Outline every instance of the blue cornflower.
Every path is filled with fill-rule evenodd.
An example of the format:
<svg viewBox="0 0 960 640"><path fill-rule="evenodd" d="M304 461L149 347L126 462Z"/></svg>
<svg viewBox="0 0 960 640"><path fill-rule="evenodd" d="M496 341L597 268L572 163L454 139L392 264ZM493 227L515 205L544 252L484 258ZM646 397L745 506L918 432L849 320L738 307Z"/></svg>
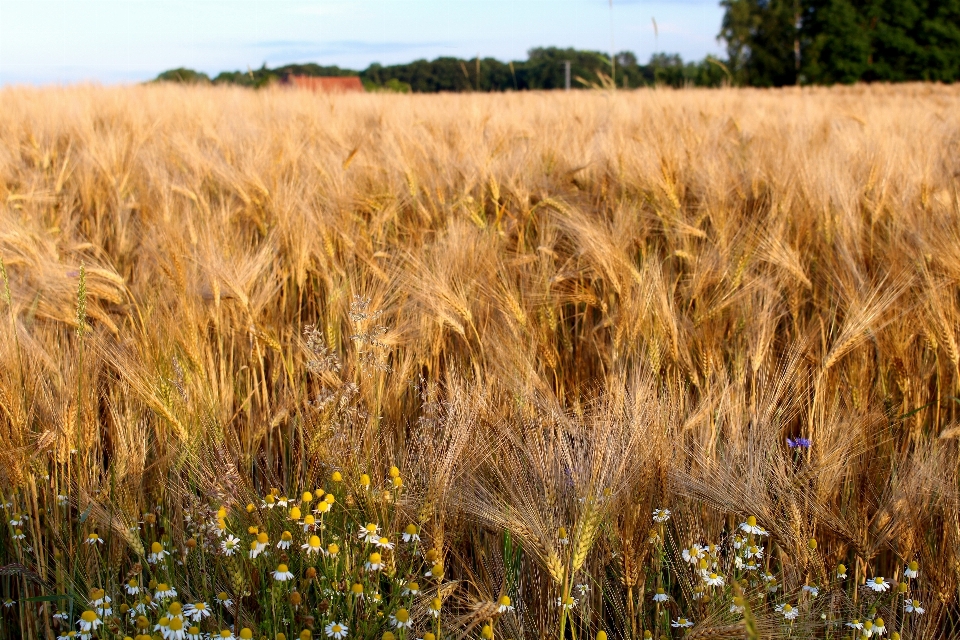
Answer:
<svg viewBox="0 0 960 640"><path fill-rule="evenodd" d="M787 443L790 448L809 448L811 444L810 440L802 437L798 437L794 439L787 438Z"/></svg>

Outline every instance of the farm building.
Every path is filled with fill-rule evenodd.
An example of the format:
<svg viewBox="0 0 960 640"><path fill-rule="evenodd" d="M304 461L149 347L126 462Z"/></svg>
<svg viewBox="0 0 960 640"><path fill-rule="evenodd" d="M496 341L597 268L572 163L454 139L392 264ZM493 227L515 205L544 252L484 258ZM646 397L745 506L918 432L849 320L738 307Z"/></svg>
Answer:
<svg viewBox="0 0 960 640"><path fill-rule="evenodd" d="M291 75L287 77L285 84L302 89L306 89L317 92L334 93L365 92L363 84L358 76L333 77L306 76L300 75Z"/></svg>

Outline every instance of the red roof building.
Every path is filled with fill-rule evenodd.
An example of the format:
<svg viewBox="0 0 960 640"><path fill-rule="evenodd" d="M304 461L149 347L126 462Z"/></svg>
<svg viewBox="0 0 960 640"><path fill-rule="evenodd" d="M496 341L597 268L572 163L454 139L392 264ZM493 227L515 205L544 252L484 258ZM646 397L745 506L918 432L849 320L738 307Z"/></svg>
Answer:
<svg viewBox="0 0 960 640"><path fill-rule="evenodd" d="M336 77L324 77L292 75L286 80L290 85L297 88L310 90L315 92L334 93L364 92L365 88L358 76Z"/></svg>

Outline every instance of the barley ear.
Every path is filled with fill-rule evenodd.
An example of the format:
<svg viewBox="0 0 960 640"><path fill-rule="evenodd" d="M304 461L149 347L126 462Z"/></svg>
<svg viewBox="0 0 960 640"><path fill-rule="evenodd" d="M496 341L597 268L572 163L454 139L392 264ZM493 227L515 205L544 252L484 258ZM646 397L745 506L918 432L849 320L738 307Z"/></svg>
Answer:
<svg viewBox="0 0 960 640"><path fill-rule="evenodd" d="M80 269L78 290L77 297L76 320L77 321L76 334L78 338L82 339L86 331L86 305L87 299L86 276L85 266L81 263Z"/></svg>
<svg viewBox="0 0 960 640"><path fill-rule="evenodd" d="M589 505L583 517L573 557L572 567L574 574L583 566L596 538L599 528L601 516L600 510L594 505Z"/></svg>

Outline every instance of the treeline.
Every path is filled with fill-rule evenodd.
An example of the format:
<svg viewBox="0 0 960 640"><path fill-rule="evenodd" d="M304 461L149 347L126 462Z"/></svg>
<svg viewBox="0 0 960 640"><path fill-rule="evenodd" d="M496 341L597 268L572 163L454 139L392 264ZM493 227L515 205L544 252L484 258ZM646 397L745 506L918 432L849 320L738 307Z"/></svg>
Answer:
<svg viewBox="0 0 960 640"><path fill-rule="evenodd" d="M570 61L571 88L608 87L614 85L624 88L658 85L679 87L684 85L719 86L727 77L724 65L710 58L700 62L684 62L679 55L656 54L645 64L640 64L632 52L624 51L615 55L612 62L610 55L599 52L549 47L530 50L526 61L503 62L493 58L478 58L470 60L447 57L395 65L373 64L361 71L311 64L293 64L272 68L265 67L243 71L222 72L213 78L189 69L175 69L159 74L157 81L202 82L259 87L280 82L290 75L321 76L339 76L358 75L368 90L382 90L424 92L439 92L532 90L565 88L565 62Z"/></svg>
<svg viewBox="0 0 960 640"><path fill-rule="evenodd" d="M737 85L778 86L797 84L825 84L880 81L893 82L920 80L950 82L960 81L960 0L721 0L726 10L719 38L727 44L727 64Z"/></svg>
<svg viewBox="0 0 960 640"><path fill-rule="evenodd" d="M214 78L185 68L163 72L156 80L224 83L258 87L283 80L288 75L337 76L358 74L368 90L429 92L446 91L501 91L563 88L565 81L565 61L571 64L571 87L716 86L723 84L762 86L920 80L948 82L960 81L960 0L720 0L725 12L719 39L727 45L727 59L722 61L709 57L699 62L684 62L678 55L656 54L645 64L640 64L633 53L625 50L611 57L603 52L548 47L531 49L525 61L504 62L491 58L469 60L447 57L395 65L373 64L361 71L309 64L220 73Z"/></svg>

